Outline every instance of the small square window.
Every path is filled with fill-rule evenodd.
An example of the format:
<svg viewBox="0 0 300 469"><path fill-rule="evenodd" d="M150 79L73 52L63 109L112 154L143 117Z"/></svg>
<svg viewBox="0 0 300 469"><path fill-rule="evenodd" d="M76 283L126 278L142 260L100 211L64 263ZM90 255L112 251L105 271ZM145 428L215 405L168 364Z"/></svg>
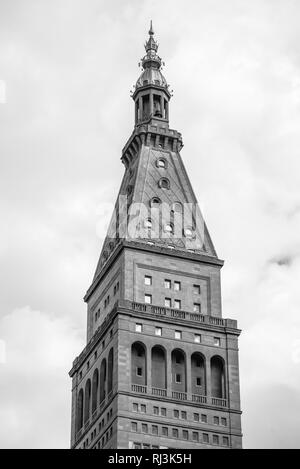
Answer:
<svg viewBox="0 0 300 469"><path fill-rule="evenodd" d="M193 441L198 442L199 442L199 434L198 432L194 432L193 431L192 436Z"/></svg>
<svg viewBox="0 0 300 469"><path fill-rule="evenodd" d="M171 306L171 298L165 298L165 307L166 307L170 308Z"/></svg>
<svg viewBox="0 0 300 469"><path fill-rule="evenodd" d="M199 334L194 334L194 342L197 343L201 343L201 335Z"/></svg>
<svg viewBox="0 0 300 469"><path fill-rule="evenodd" d="M166 279L164 282L164 285L166 289L170 289L171 287L171 280Z"/></svg>
<svg viewBox="0 0 300 469"><path fill-rule="evenodd" d="M223 436L223 445L225 446L229 446L229 438L225 436L224 438Z"/></svg>
<svg viewBox="0 0 300 469"><path fill-rule="evenodd" d="M138 404L137 403L133 403L132 407L133 405L133 410L134 412L138 412Z"/></svg>
<svg viewBox="0 0 300 469"><path fill-rule="evenodd" d="M141 367L137 367L136 370L136 375L138 376L142 376L143 375L142 370L142 368Z"/></svg>
<svg viewBox="0 0 300 469"><path fill-rule="evenodd" d="M193 293L197 295L200 295L201 292L200 285L193 285Z"/></svg>
<svg viewBox="0 0 300 469"><path fill-rule="evenodd" d="M145 285L150 286L152 285L152 277L150 276L146 276L145 275L144 280Z"/></svg>
<svg viewBox="0 0 300 469"><path fill-rule="evenodd" d="M201 377L196 377L196 386L200 387L201 385Z"/></svg>
<svg viewBox="0 0 300 469"><path fill-rule="evenodd" d="M201 422L206 423L207 423L207 415L205 414L201 414Z"/></svg>
<svg viewBox="0 0 300 469"><path fill-rule="evenodd" d="M199 414L198 413L194 413L193 415L193 419L195 422L199 422Z"/></svg>
<svg viewBox="0 0 300 469"><path fill-rule="evenodd" d="M219 417L215 416L214 415L213 420L214 425L219 425Z"/></svg>
<svg viewBox="0 0 300 469"><path fill-rule="evenodd" d="M154 406L153 409L154 416L155 415L159 415L159 407Z"/></svg>
<svg viewBox="0 0 300 469"><path fill-rule="evenodd" d="M145 404L141 404L141 411L142 413L146 413L146 405Z"/></svg>
<svg viewBox="0 0 300 469"><path fill-rule="evenodd" d="M152 434L154 435L158 435L158 426L156 425L152 425Z"/></svg>
<svg viewBox="0 0 300 469"><path fill-rule="evenodd" d="M135 331L139 333L143 332L142 331L142 324L136 324L135 327Z"/></svg>
<svg viewBox="0 0 300 469"><path fill-rule="evenodd" d="M217 435L213 435L213 444L218 445L219 443L219 436Z"/></svg>
<svg viewBox="0 0 300 469"><path fill-rule="evenodd" d="M157 336L161 336L162 334L162 328L160 327L155 327L155 335Z"/></svg>
<svg viewBox="0 0 300 469"><path fill-rule="evenodd" d="M214 345L216 346L220 346L220 338L216 337L214 337Z"/></svg>
<svg viewBox="0 0 300 469"><path fill-rule="evenodd" d="M179 410L175 409L174 410L173 412L174 418L179 418Z"/></svg>
<svg viewBox="0 0 300 469"><path fill-rule="evenodd" d="M144 302L147 304L152 304L152 295L149 294L145 294Z"/></svg>
<svg viewBox="0 0 300 469"><path fill-rule="evenodd" d="M200 313L201 311L201 305L198 303L194 303L193 307L193 311L197 313Z"/></svg>
<svg viewBox="0 0 300 469"><path fill-rule="evenodd" d="M179 374L175 374L175 382L177 383L181 383L181 375Z"/></svg>
<svg viewBox="0 0 300 469"><path fill-rule="evenodd" d="M142 432L144 433L148 433L148 425L146 424L142 424Z"/></svg>
<svg viewBox="0 0 300 469"><path fill-rule="evenodd" d="M161 416L166 416L166 408L161 408Z"/></svg>
<svg viewBox="0 0 300 469"><path fill-rule="evenodd" d="M162 436L168 436L168 427L162 427Z"/></svg>
<svg viewBox="0 0 300 469"><path fill-rule="evenodd" d="M175 298L174 303L174 308L179 309L181 309L181 300L176 300Z"/></svg>
<svg viewBox="0 0 300 469"><path fill-rule="evenodd" d="M178 429L177 428L173 428L172 430L172 434L174 438L178 438L179 434L178 436Z"/></svg>
<svg viewBox="0 0 300 469"><path fill-rule="evenodd" d="M182 336L182 332L177 330L175 332L175 339L181 340Z"/></svg>
<svg viewBox="0 0 300 469"><path fill-rule="evenodd" d="M188 431L187 430L183 430L182 432L182 436L184 440L188 440Z"/></svg>
<svg viewBox="0 0 300 469"><path fill-rule="evenodd" d="M181 411L181 418L186 420L187 419L187 415L186 411Z"/></svg>
<svg viewBox="0 0 300 469"><path fill-rule="evenodd" d="M180 291L181 289L181 282L179 281L174 281L174 290L176 291Z"/></svg>
<svg viewBox="0 0 300 469"><path fill-rule="evenodd" d="M204 432L202 436L203 438L203 442L205 443L209 443L209 435L205 433Z"/></svg>
<svg viewBox="0 0 300 469"><path fill-rule="evenodd" d="M135 422L131 422L131 431L136 432L137 432L137 423Z"/></svg>
<svg viewBox="0 0 300 469"><path fill-rule="evenodd" d="M223 426L227 426L227 419L225 418L221 418L221 425Z"/></svg>

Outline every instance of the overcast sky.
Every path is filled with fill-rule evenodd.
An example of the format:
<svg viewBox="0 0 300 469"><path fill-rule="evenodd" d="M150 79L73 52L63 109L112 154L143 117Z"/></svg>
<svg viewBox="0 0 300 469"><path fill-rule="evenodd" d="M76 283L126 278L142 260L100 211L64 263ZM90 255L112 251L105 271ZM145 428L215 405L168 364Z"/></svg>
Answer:
<svg viewBox="0 0 300 469"><path fill-rule="evenodd" d="M134 108L129 92L141 72L137 65L144 52L143 47L152 18L161 56L166 62L164 73L174 92L170 107L170 126L182 132L185 145L181 153L219 256L226 261L222 272L223 316L237 319L243 331L240 341L240 360L244 447L300 447L300 159L300 2L296 0L109 0L0 0L0 91L6 90L5 100L0 101L0 189L1 223L0 238L0 406L0 447L11 448L69 447L71 382L68 376L72 361L85 345L86 308L82 298L92 279L102 244L101 235L105 230L124 170L120 161L121 151L133 128Z"/></svg>

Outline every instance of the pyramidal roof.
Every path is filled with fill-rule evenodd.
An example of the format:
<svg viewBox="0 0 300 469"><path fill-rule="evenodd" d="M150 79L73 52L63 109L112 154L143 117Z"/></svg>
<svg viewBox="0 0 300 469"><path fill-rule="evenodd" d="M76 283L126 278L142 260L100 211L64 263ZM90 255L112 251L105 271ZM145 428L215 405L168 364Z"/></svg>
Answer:
<svg viewBox="0 0 300 469"><path fill-rule="evenodd" d="M159 80L155 82L139 79L133 97L135 104L135 128L123 150L121 159L126 168L117 199L114 211L103 246L95 274L94 280L98 277L115 250L122 242L133 243L137 246L156 246L164 249L186 253L193 253L216 257L217 255L210 237L180 155L182 144L181 134L169 128L169 101L171 96L165 81ZM144 73L148 68L159 69L162 60L156 55L158 46L153 37L154 32L151 24L149 33L150 37L145 47L147 53L143 61Z"/></svg>

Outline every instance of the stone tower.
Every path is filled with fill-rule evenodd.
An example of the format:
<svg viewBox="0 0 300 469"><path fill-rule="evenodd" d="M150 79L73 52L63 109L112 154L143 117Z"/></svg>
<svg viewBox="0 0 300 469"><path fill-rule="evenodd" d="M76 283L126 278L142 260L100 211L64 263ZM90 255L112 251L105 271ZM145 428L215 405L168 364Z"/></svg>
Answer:
<svg viewBox="0 0 300 469"><path fill-rule="evenodd" d="M87 346L74 361L70 374L72 378L72 415L71 448L154 448L238 448L242 447L238 354L238 337L240 333L235 320L222 318L220 282L220 272L223 262L217 256L181 158L182 138L180 133L169 128L169 103L171 96L169 86L161 72L162 60L157 54L158 47L151 24L148 40L145 45L146 53L142 60L142 71L132 95L134 101L135 121L134 129L122 152L122 160L125 170L115 208L92 283L85 296L87 307Z"/></svg>

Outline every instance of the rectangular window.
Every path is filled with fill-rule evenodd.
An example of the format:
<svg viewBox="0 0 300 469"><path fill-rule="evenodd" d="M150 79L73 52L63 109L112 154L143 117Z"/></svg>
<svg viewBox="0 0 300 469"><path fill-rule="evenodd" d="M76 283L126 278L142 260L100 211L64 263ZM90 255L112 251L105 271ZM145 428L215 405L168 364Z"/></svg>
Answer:
<svg viewBox="0 0 300 469"><path fill-rule="evenodd" d="M133 449L141 449L141 443L137 442L134 442L133 445Z"/></svg>
<svg viewBox="0 0 300 469"><path fill-rule="evenodd" d="M206 423L207 423L207 415L205 414L201 414L201 422Z"/></svg>
<svg viewBox="0 0 300 469"><path fill-rule="evenodd" d="M170 308L171 306L171 298L165 298L165 307L166 307Z"/></svg>
<svg viewBox="0 0 300 469"><path fill-rule="evenodd" d="M171 280L165 279L164 284L164 285L166 289L170 289L171 287Z"/></svg>
<svg viewBox="0 0 300 469"><path fill-rule="evenodd" d="M216 346L220 346L220 338L216 337L214 337L214 345Z"/></svg>
<svg viewBox="0 0 300 469"><path fill-rule="evenodd" d="M155 415L159 415L159 407L154 406L153 409L154 416Z"/></svg>
<svg viewBox="0 0 300 469"><path fill-rule="evenodd" d="M145 294L144 302L147 304L152 304L152 295L149 294Z"/></svg>
<svg viewBox="0 0 300 469"><path fill-rule="evenodd" d="M148 425L143 423L142 426L142 432L144 433L148 433Z"/></svg>
<svg viewBox="0 0 300 469"><path fill-rule="evenodd" d="M194 334L194 342L197 343L201 343L201 335L199 334Z"/></svg>
<svg viewBox="0 0 300 469"><path fill-rule="evenodd" d="M102 350L104 350L105 346L105 340L103 340L102 343Z"/></svg>
<svg viewBox="0 0 300 469"><path fill-rule="evenodd" d="M160 327L155 327L155 335L157 336L161 336L162 334L162 328Z"/></svg>
<svg viewBox="0 0 300 469"><path fill-rule="evenodd" d="M198 413L194 413L193 415L193 419L195 422L199 422L199 414Z"/></svg>
<svg viewBox="0 0 300 469"><path fill-rule="evenodd" d="M152 434L154 435L158 435L158 426L156 425L152 425Z"/></svg>
<svg viewBox="0 0 300 469"><path fill-rule="evenodd" d="M150 286L152 285L152 277L150 276L146 276L145 275L144 280L145 285Z"/></svg>
<svg viewBox="0 0 300 469"><path fill-rule="evenodd" d="M219 443L219 436L217 435L213 435L213 444L218 445Z"/></svg>
<svg viewBox="0 0 300 469"><path fill-rule="evenodd" d="M186 420L187 419L187 415L186 411L181 411L181 418Z"/></svg>
<svg viewBox="0 0 300 469"><path fill-rule="evenodd" d="M182 332L177 330L175 332L175 339L181 340L182 336Z"/></svg>
<svg viewBox="0 0 300 469"><path fill-rule="evenodd" d="M181 300L179 300L175 299L174 302L174 308L179 309L181 309Z"/></svg>
<svg viewBox="0 0 300 469"><path fill-rule="evenodd" d="M205 433L204 432L202 436L203 438L203 442L205 443L209 443L209 435Z"/></svg>
<svg viewBox="0 0 300 469"><path fill-rule="evenodd" d="M176 291L180 291L181 289L181 282L179 281L174 281L174 290Z"/></svg>
<svg viewBox="0 0 300 469"><path fill-rule="evenodd" d="M173 428L172 430L172 434L174 438L178 438L178 429L177 428Z"/></svg>
<svg viewBox="0 0 300 469"><path fill-rule="evenodd" d="M166 416L166 408L161 408L161 416Z"/></svg>
<svg viewBox="0 0 300 469"><path fill-rule="evenodd" d="M227 426L227 419L225 418L221 418L221 425L223 426Z"/></svg>
<svg viewBox="0 0 300 469"><path fill-rule="evenodd" d="M188 431L187 430L183 430L182 433L183 440L188 440Z"/></svg>
<svg viewBox="0 0 300 469"><path fill-rule="evenodd" d="M168 427L162 427L162 436L168 436Z"/></svg>
<svg viewBox="0 0 300 469"><path fill-rule="evenodd" d="M151 445L149 444L145 444L144 442L143 447L143 449L151 449Z"/></svg>
<svg viewBox="0 0 300 469"><path fill-rule="evenodd" d="M175 382L177 383L181 383L181 375L179 374L175 374Z"/></svg>
<svg viewBox="0 0 300 469"><path fill-rule="evenodd" d="M142 374L142 368L141 367L137 367L136 370L136 375L138 376L142 376L143 372Z"/></svg>
<svg viewBox="0 0 300 469"><path fill-rule="evenodd" d="M131 431L136 432L137 432L137 423L135 422L131 422Z"/></svg>
<svg viewBox="0 0 300 469"><path fill-rule="evenodd" d="M146 405L145 404L141 404L141 411L142 413L146 413Z"/></svg>
<svg viewBox="0 0 300 469"><path fill-rule="evenodd" d="M135 324L135 331L139 333L143 332L142 331L142 324Z"/></svg>
<svg viewBox="0 0 300 469"><path fill-rule="evenodd" d="M193 287L193 293L197 295L200 295L201 292L200 285L198 285L194 284Z"/></svg>
<svg viewBox="0 0 300 469"><path fill-rule="evenodd" d="M173 412L174 418L179 418L179 410L175 409L174 410Z"/></svg>
<svg viewBox="0 0 300 469"><path fill-rule="evenodd" d="M196 377L196 386L200 387L201 385L201 377Z"/></svg>
<svg viewBox="0 0 300 469"><path fill-rule="evenodd" d="M193 311L197 313L200 313L201 311L201 307L200 303L194 303L193 307Z"/></svg>
<svg viewBox="0 0 300 469"><path fill-rule="evenodd" d="M199 436L198 432L194 432L193 431L192 436L193 441L198 442L199 442Z"/></svg>
<svg viewBox="0 0 300 469"><path fill-rule="evenodd" d="M223 436L223 445L225 446L229 446L229 438L225 436L224 438Z"/></svg>
<svg viewBox="0 0 300 469"><path fill-rule="evenodd" d="M219 425L219 417L215 416L214 415L213 421L214 425Z"/></svg>

